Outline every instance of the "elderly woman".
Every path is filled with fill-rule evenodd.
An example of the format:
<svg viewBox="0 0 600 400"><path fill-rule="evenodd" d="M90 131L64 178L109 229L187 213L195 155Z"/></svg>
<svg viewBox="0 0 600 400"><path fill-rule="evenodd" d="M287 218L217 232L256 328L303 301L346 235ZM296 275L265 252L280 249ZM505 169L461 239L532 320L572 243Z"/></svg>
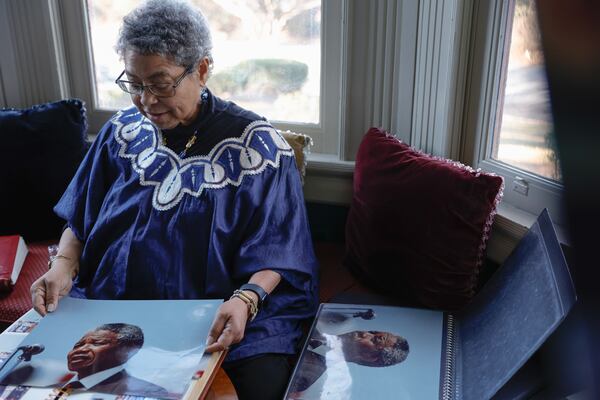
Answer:
<svg viewBox="0 0 600 400"><path fill-rule="evenodd" d="M316 263L309 232L298 171L289 145L267 121L252 112L217 97L206 87L212 66L210 30L202 13L183 2L155 0L144 3L125 17L116 48L124 63L124 70L115 82L130 95L134 106L118 112L106 123L54 211L68 222L49 271L31 286L34 308L43 314L55 310L60 297L67 295L98 299L174 299L225 298L209 333L207 351L230 348L224 367L241 398L280 398L290 376L287 355L297 352L301 323L316 311Z"/></svg>

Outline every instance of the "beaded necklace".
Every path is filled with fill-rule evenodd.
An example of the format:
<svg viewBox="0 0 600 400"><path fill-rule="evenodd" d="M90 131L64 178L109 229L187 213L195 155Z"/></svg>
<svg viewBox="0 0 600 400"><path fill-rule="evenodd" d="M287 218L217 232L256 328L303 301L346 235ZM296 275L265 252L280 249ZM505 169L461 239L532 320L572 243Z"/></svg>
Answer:
<svg viewBox="0 0 600 400"><path fill-rule="evenodd" d="M179 153L179 158L184 159L187 154L188 150L193 146L197 139L198 134L198 130L195 130L191 137L188 140L186 144L184 149ZM163 146L167 146L167 140L163 133L162 135L161 133L162 138L162 142Z"/></svg>
<svg viewBox="0 0 600 400"><path fill-rule="evenodd" d="M184 159L187 154L188 150L193 146L197 139L198 133L198 129L196 129L192 135L188 140L186 144L184 149L179 153L179 158ZM204 103L208 98L208 94L207 89L205 86L201 91L200 101L200 105L199 116L202 112ZM162 145L166 147L167 145L167 140L165 136L161 130Z"/></svg>

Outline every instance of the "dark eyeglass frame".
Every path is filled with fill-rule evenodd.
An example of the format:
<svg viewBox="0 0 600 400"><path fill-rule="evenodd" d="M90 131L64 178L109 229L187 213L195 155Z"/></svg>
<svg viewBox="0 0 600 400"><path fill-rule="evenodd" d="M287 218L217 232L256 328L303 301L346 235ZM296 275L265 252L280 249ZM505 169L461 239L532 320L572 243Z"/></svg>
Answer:
<svg viewBox="0 0 600 400"><path fill-rule="evenodd" d="M166 84L154 84L146 85L131 81L120 79L126 72L124 69L115 82L124 92L135 95L141 95L146 88L153 95L160 98L164 98L173 97L176 93L176 89L181 83L185 77L193 71L193 65L189 65L185 70L175 81L170 87L172 90L172 94L167 95L156 93L153 89L153 87ZM140 89L135 91L129 91L127 84L136 85ZM168 88L169 86L165 87Z"/></svg>

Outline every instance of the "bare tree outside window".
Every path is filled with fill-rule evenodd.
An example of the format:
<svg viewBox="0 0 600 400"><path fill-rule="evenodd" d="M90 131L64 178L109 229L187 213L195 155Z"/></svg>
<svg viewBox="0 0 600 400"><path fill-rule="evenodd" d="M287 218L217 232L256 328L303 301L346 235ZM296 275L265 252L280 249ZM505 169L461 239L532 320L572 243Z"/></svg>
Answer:
<svg viewBox="0 0 600 400"><path fill-rule="evenodd" d="M497 160L555 181L561 181L560 165L556 154L549 94L546 77L535 0L515 0L508 50L508 60L505 64L505 86L499 102L498 122L493 142L492 157Z"/></svg>
<svg viewBox="0 0 600 400"><path fill-rule="evenodd" d="M235 102L272 120L306 123L318 123L320 118L321 52L321 0L194 0L190 1L203 11L210 23L213 36L214 71L207 85L216 95ZM122 64L113 49L122 17L140 2L136 0L88 0L98 104L101 108L118 109L129 105L130 101L113 82L122 69Z"/></svg>

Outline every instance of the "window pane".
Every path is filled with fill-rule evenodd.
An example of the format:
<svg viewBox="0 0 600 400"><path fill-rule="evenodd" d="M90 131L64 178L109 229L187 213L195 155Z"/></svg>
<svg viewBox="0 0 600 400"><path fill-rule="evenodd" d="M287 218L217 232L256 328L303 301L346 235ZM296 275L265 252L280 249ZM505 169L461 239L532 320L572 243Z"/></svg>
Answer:
<svg viewBox="0 0 600 400"><path fill-rule="evenodd" d="M196 0L192 2L200 7L208 19L212 29L214 68L208 86L218 96L231 100L272 120L307 123L318 123L320 106L321 1L285 0L265 2L253 0ZM122 65L113 49L122 17L139 2L134 0L88 0L97 89L97 102L101 108L117 109L131 103L129 99L114 83L114 79L121 73Z"/></svg>
<svg viewBox="0 0 600 400"><path fill-rule="evenodd" d="M555 146L549 95L546 78L539 29L537 20L535 0L515 0L509 55L505 73L505 84L503 96L500 100L499 115L500 123L494 137L492 158L559 182L561 178Z"/></svg>
<svg viewBox="0 0 600 400"><path fill-rule="evenodd" d="M202 8L210 22L213 35L214 70L208 85L219 96L231 100L272 120L312 123L319 123L320 69L320 36L321 6L320 1L296 0L263 1L249 0L195 0Z"/></svg>
<svg viewBox="0 0 600 400"><path fill-rule="evenodd" d="M123 64L114 50L121 21L126 14L138 4L139 0L87 0L88 8L96 87L96 103L100 109L120 109L132 105L130 97L120 89L114 82L123 69Z"/></svg>

